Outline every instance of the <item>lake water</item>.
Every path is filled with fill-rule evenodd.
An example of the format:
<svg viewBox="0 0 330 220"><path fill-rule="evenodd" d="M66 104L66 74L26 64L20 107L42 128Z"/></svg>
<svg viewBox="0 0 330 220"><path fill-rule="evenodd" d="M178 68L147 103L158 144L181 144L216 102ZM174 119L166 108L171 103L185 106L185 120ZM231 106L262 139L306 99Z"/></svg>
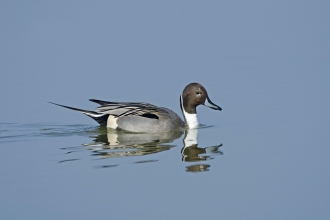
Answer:
<svg viewBox="0 0 330 220"><path fill-rule="evenodd" d="M93 218L138 219L145 218L152 219L187 218L198 219L202 218L217 219L221 217L239 219L251 218L262 219L266 218L275 219L287 218L306 219L326 219L329 214L329 177L328 168L330 164L328 157L330 150L327 143L329 126L320 116L306 117L302 120L299 115L282 112L275 107L271 108L266 112L262 107L259 113L247 120L223 119L222 114L205 108L218 124L204 125L200 128L186 131L162 134L135 134L116 131L92 125L76 124L55 124L39 123L31 124L1 123L0 143L2 151L1 164L2 207L6 207L1 212L7 219L36 218L61 219L65 218L72 219L76 218L89 219Z"/></svg>
<svg viewBox="0 0 330 220"><path fill-rule="evenodd" d="M42 2L24 2L9 1L1 3L0 14L1 33L0 38L0 150L0 219L330 219L329 166L330 144L330 74L330 36L328 2L290 1L263 2L227 1L169 1L163 2L133 1L78 2L70 1ZM91 98L111 101L146 102L172 109L180 115L179 97L184 87L190 82L199 82L206 88L212 101L224 109L220 112L202 106L197 109L201 128L186 131L160 134L135 134L98 127L95 121L80 113L49 104L48 101L79 108L92 110L97 106L87 100Z"/></svg>

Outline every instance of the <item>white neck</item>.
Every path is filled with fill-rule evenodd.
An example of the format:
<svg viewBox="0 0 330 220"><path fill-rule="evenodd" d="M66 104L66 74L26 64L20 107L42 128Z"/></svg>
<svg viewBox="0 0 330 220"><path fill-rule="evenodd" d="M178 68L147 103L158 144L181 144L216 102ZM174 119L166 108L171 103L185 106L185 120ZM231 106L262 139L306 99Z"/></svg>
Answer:
<svg viewBox="0 0 330 220"><path fill-rule="evenodd" d="M184 117L189 129L196 128L198 127L199 123L198 124L197 114L193 114L187 113L184 109L182 98L181 96L181 106Z"/></svg>

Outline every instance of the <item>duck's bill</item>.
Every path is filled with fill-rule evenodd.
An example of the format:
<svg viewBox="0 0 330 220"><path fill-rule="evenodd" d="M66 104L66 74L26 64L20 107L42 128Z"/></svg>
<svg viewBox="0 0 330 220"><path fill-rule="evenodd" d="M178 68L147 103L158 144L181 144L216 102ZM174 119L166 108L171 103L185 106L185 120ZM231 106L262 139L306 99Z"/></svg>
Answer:
<svg viewBox="0 0 330 220"><path fill-rule="evenodd" d="M206 106L212 109L221 111L222 109L222 108L215 104L210 100L208 96L207 96L206 100L204 104Z"/></svg>

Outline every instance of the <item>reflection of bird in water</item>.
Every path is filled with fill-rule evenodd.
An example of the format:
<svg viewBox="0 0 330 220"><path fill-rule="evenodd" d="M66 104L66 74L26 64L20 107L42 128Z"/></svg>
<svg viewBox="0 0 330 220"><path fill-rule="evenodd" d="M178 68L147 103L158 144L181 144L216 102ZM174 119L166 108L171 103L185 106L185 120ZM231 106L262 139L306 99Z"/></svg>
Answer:
<svg viewBox="0 0 330 220"><path fill-rule="evenodd" d="M165 133L133 133L101 127L98 127L97 130L88 128L87 131L85 128L80 131L75 130L71 133L66 130L62 131L62 129L56 130L51 130L51 134L55 134L58 135L62 133L66 135L71 134L84 134L94 138L92 143L85 144L82 146L61 148L67 151L67 155L75 154L75 152L84 151L88 150L92 152L92 156L96 156L101 159L106 158L115 158L146 155L153 154L168 150L177 145L168 144L182 136L183 131L179 130ZM202 148L198 147L197 137L199 129L190 129L185 131L185 135L183 141L184 145L181 151L182 157L182 161L187 162L197 162L211 160L216 155L221 155L223 154L219 149L223 144ZM208 171L211 165L207 164L195 164L197 163L187 166L187 172L193 172ZM69 158L58 162L60 163L79 160L78 158ZM151 159L134 162L136 163L154 162L158 160ZM105 168L119 166L117 165L107 165L99 167Z"/></svg>
<svg viewBox="0 0 330 220"><path fill-rule="evenodd" d="M181 151L182 157L182 161L189 162L193 162L204 161L213 159L214 158L210 155L220 155L224 154L222 152L218 150L222 145L223 144L203 148L199 148L197 139L198 133L198 129L188 129L190 130L186 130L185 136L183 142L184 142L184 146ZM210 166L211 165L205 164L196 164L194 165L188 166L186 171L188 172L192 172L207 171Z"/></svg>
<svg viewBox="0 0 330 220"><path fill-rule="evenodd" d="M210 165L206 164L194 164L196 165L187 166L186 169L187 167L186 171L189 172L196 172L209 171L209 169Z"/></svg>
<svg viewBox="0 0 330 220"><path fill-rule="evenodd" d="M157 153L163 151L168 150L175 145L168 145L168 144L181 137L184 131L179 130L170 132L162 133L132 133L111 129L107 129L105 133L100 134L95 138L93 143L83 145L88 147L92 151L94 156L98 156L102 158L112 158L130 156L137 156Z"/></svg>

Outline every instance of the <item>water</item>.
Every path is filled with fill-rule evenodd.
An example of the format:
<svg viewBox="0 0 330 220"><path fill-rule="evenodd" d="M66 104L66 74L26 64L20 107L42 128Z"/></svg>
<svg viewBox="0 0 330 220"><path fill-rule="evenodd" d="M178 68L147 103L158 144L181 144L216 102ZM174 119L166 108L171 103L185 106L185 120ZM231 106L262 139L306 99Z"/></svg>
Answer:
<svg viewBox="0 0 330 220"><path fill-rule="evenodd" d="M177 132L161 134L136 134L85 125L16 124L2 123L1 128L1 134L0 141L4 155L8 155L1 160L2 185L9 190L1 196L6 206L14 208L3 210L3 215L18 218L26 216L35 217L73 218L78 215L88 218L97 216L105 218L109 215L102 211L106 209L111 212L110 216L118 216L124 218L136 218L142 207L156 205L154 201L166 201L160 197L176 198L178 194L167 191L185 191L191 187L188 179L195 180L195 175L212 170L221 172L220 164L214 163L218 159L220 163L223 152L218 149L222 146L219 140L213 141L213 145L209 146L209 141L204 141L203 134L206 135L216 128L206 126L185 132ZM133 211L121 213L120 206L128 207ZM59 207L62 214L53 215ZM20 212L15 212L17 205L21 206ZM160 217L160 213L153 213L154 217ZM68 201L68 195L73 196ZM103 205L97 205L101 200ZM188 174L187 178L181 175ZM132 205L138 200L138 204ZM90 210L91 205L95 208ZM140 216L145 214L141 211Z"/></svg>
<svg viewBox="0 0 330 220"><path fill-rule="evenodd" d="M297 125L295 132L287 133L285 128L265 123L253 126L238 122L225 126L203 126L199 129L163 134L135 134L87 125L39 124L24 124L2 123L0 141L2 151L1 168L3 189L2 194L2 216L20 218L27 216L31 218L74 218L78 216L85 219L114 217L119 219L154 218L167 219L173 217L184 218L188 215L192 218L200 218L205 215L215 219L219 217L219 213L227 218L243 219L247 216L257 218L325 218L328 214L328 158L329 148L322 143L323 134L306 129L309 133L300 133L305 131ZM21 209L17 213L17 205Z"/></svg>
<svg viewBox="0 0 330 220"><path fill-rule="evenodd" d="M58 159L58 163L77 161L83 159L90 159L93 163L92 168L108 168L126 164L137 164L151 162L157 162L157 154L177 148L181 148L181 160L185 162L194 162L207 161L215 158L214 156L223 154L219 149L223 144L217 144L213 146L203 147L199 147L198 138L198 133L212 127L201 125L199 129L194 129L182 131L181 130L172 132L151 134L145 133L133 133L115 130L103 127L93 127L86 125L72 125L28 124L24 125L7 123L2 123L0 133L0 144L18 143L36 140L42 140L43 138L78 137L86 137L90 140L85 143L78 144L73 146L65 146L58 148L62 153ZM209 169L204 170L202 166L209 168L210 164L194 164L187 167L187 171L197 172L208 171ZM198 166L201 166L200 170L195 170ZM114 164L104 164L111 161ZM110 161L102 159L111 159Z"/></svg>
<svg viewBox="0 0 330 220"><path fill-rule="evenodd" d="M297 1L268 1L171 1L161 2L139 1L107 1L101 2L79 1L28 2L7 1L1 3L0 12L0 101L0 219L307 219L330 219L329 167L330 95L330 40L328 2ZM79 108L92 110L97 106L87 100L92 98L111 101L146 102L172 109L180 115L179 96L185 86L192 82L199 82L206 88L212 101L224 109L220 112L202 106L197 108L201 129L175 133L154 135L119 132L98 127L94 121L82 114L49 104L48 101Z"/></svg>

